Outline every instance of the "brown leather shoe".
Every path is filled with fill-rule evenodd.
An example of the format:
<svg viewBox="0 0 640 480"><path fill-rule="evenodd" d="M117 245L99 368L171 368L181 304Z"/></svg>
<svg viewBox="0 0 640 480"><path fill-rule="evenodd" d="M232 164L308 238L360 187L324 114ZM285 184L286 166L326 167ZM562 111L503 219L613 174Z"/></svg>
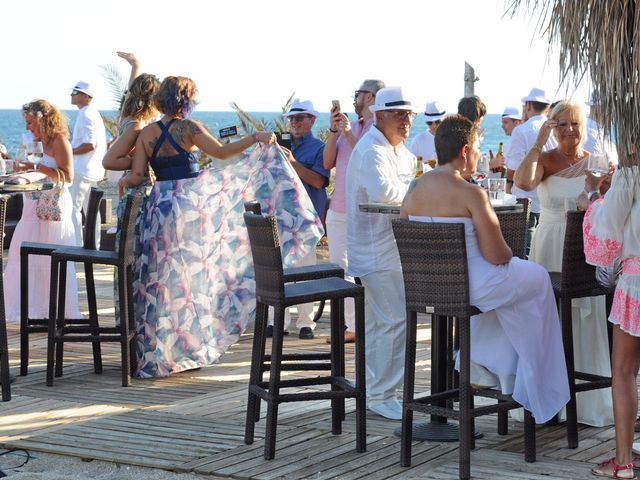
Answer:
<svg viewBox="0 0 640 480"><path fill-rule="evenodd" d="M355 332L349 331L345 331L344 336L344 343L354 343L356 338L356 336ZM331 337L326 338L326 343L331 344Z"/></svg>

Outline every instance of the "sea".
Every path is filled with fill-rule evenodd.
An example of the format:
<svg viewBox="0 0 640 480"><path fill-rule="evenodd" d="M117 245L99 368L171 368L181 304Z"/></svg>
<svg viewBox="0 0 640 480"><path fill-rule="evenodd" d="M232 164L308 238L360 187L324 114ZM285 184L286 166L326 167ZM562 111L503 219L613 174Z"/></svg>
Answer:
<svg viewBox="0 0 640 480"><path fill-rule="evenodd" d="M20 110L0 109L0 142L7 147L9 155L13 157L20 143L21 134L25 132L24 121ZM489 150L496 152L500 142L505 142L507 139L501 127L501 114L487 114L481 126L484 130L484 137L481 143L481 149L483 153L489 154ZM203 122L213 134L217 135L220 129L233 126L241 126L236 112L194 111L192 117ZM273 120L283 120L280 112L248 112L252 118L265 121L267 125L273 125ZM410 145L415 136L427 129L422 116L418 115L413 124L407 144ZM313 133L316 134L329 127L329 113L321 113L313 126ZM68 118L70 127L73 125L78 111L69 110L64 112ZM117 118L117 111L100 111L104 117ZM354 121L356 117L353 113L348 116Z"/></svg>

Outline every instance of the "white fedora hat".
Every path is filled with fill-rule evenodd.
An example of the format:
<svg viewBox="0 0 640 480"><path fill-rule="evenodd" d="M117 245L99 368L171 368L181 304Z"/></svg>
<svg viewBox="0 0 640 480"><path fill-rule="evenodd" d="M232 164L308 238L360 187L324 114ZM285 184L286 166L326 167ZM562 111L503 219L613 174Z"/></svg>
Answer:
<svg viewBox="0 0 640 480"><path fill-rule="evenodd" d="M299 114L308 114L318 118L319 113L315 110L312 102L308 100L302 101L298 99L294 99L292 103L289 111L283 115L287 117Z"/></svg>
<svg viewBox="0 0 640 480"><path fill-rule="evenodd" d="M426 122L442 121L446 114L446 110L436 101L426 103L425 112L423 113Z"/></svg>
<svg viewBox="0 0 640 480"><path fill-rule="evenodd" d="M546 92L543 90L535 87L531 89L530 93L526 96L522 98L522 102L537 102L547 104L553 103L546 97Z"/></svg>
<svg viewBox="0 0 640 480"><path fill-rule="evenodd" d="M522 116L519 108L515 107L505 107L505 108L502 114L502 118L508 118L517 120L521 120Z"/></svg>
<svg viewBox="0 0 640 480"><path fill-rule="evenodd" d="M72 90L78 91L79 92L84 93L90 97L94 97L91 91L89 83L84 81L78 81Z"/></svg>
<svg viewBox="0 0 640 480"><path fill-rule="evenodd" d="M415 111L410 101L406 100L403 95L401 87L387 87L379 90L375 97L375 103L368 108L372 113L374 112L388 110L406 110Z"/></svg>

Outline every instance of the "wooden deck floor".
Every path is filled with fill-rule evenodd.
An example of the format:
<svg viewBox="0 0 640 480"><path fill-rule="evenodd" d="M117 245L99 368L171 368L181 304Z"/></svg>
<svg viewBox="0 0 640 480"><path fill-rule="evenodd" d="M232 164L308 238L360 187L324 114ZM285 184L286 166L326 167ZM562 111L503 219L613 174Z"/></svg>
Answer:
<svg viewBox="0 0 640 480"><path fill-rule="evenodd" d="M262 457L264 420L257 424L257 441L252 445L243 444L244 414L252 335L249 331L229 351L217 365L156 380L134 380L130 388L120 387L119 350L113 346L103 345L105 371L101 376L93 373L89 346L80 343L66 348L64 377L56 379L54 388L44 385L45 334L34 335L31 341L30 373L13 384L13 401L0 404L0 443L4 448L15 447L38 451L220 477L267 479L279 478L348 479L428 478L453 479L458 475L458 452L456 443L415 442L413 449L412 467L406 468L399 466L399 438L392 432L400 424L369 413L367 419L367 453L355 453L354 404L349 401L342 435L332 436L328 401L283 404L280 409L276 458L268 462ZM472 456L472 476L485 479L566 479L589 478L592 462L612 456L614 428L580 427L580 448L567 450L564 426L539 427L537 432L538 462L525 464L522 453L522 425L510 421L510 435L497 436L495 417L482 417L477 422L477 429L484 434ZM328 320L326 316L320 320L314 341L300 341L295 334L285 338L285 349L313 350L326 348ZM416 383L428 389L430 340L428 324L420 327L418 361L422 376ZM105 317L113 316L111 289L112 271L105 269L99 272L100 297L99 306ZM9 333L12 373L18 374L19 342L17 325L9 325ZM349 358L353 357L353 346L346 346Z"/></svg>

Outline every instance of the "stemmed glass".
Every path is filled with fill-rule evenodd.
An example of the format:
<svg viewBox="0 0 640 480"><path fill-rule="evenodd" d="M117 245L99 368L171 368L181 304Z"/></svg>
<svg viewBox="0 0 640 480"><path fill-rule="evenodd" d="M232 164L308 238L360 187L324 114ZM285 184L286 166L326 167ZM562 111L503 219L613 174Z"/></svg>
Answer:
<svg viewBox="0 0 640 480"><path fill-rule="evenodd" d="M16 170L20 168L23 163L27 161L27 157L26 148L25 146L21 144L18 148L16 152L15 158L15 162L14 167Z"/></svg>
<svg viewBox="0 0 640 480"><path fill-rule="evenodd" d="M478 161L476 168L472 176L474 180L478 183L480 183L488 177L490 170L489 165L489 161L484 153Z"/></svg>
<svg viewBox="0 0 640 480"><path fill-rule="evenodd" d="M587 170L595 177L600 178L608 174L609 170L608 160L606 154L590 154L588 160L588 165Z"/></svg>
<svg viewBox="0 0 640 480"><path fill-rule="evenodd" d="M42 160L44 153L43 149L43 145L41 141L34 141L32 147L32 156L30 161L35 165L39 164Z"/></svg>

